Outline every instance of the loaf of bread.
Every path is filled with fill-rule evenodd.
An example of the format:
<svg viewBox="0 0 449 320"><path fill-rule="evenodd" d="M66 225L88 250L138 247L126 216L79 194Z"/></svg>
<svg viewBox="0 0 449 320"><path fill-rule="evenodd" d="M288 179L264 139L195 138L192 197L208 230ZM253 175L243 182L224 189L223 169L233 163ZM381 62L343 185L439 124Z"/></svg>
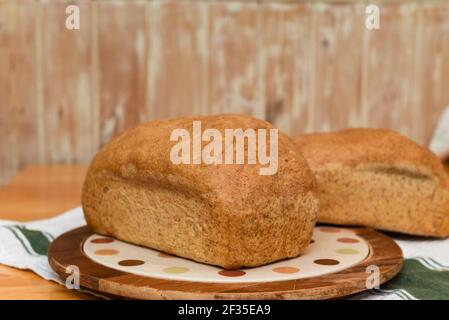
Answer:
<svg viewBox="0 0 449 320"><path fill-rule="evenodd" d="M405 137L393 131L376 129L350 129L339 132L308 134L298 137L295 142L313 171L317 180L317 193L320 201L319 222L335 224L364 226L414 235L445 237L449 236L449 208L448 177L440 161L434 154Z"/></svg>
<svg viewBox="0 0 449 320"><path fill-rule="evenodd" d="M310 242L318 208L314 190L316 183L313 175L305 160L299 153L292 139L280 132L278 139L278 166L276 174L259 174L263 164L206 164L202 162L198 164L173 163L170 156L177 141L169 140L174 129L184 129L192 136L192 121L201 121L202 130L217 129L224 137L226 129L273 129L269 123L249 116L229 115L188 117L171 120L148 122L126 131L106 144L96 155L88 170L82 193L82 205L88 225L97 233L111 236L132 243L156 249L171 254L230 269L262 265L278 260L297 256L303 252ZM201 147L205 146L206 142L202 142Z"/></svg>

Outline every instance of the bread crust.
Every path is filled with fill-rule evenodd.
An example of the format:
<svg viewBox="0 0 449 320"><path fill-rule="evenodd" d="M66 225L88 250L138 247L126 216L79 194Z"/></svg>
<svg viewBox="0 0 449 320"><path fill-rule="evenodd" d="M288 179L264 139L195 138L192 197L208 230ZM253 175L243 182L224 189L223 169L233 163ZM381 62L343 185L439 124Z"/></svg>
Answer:
<svg viewBox="0 0 449 320"><path fill-rule="evenodd" d="M221 165L191 164L173 164L170 159L170 150L176 142L170 141L171 131L178 128L187 129L192 136L192 121L201 119L202 129L215 128L223 134L225 129L272 129L270 123L248 116L234 115L195 116L169 120L148 122L126 131L105 145L94 158L88 170L82 193L82 203L88 225L96 232L191 259L232 269L248 266L260 265L301 254L310 241L317 211L317 203L314 191L316 184L314 177L304 158L298 153L292 140L283 133L279 133L279 149L278 172L273 175L259 175L260 164L226 164Z"/></svg>
<svg viewBox="0 0 449 320"><path fill-rule="evenodd" d="M449 204L448 177L440 161L432 152L394 131L383 129L360 129L343 130L339 132L306 134L295 138L298 149L305 157L316 177L318 185L318 195L320 199L320 209L317 221L327 223L353 225L360 225L409 234L437 237L447 237L449 233Z"/></svg>

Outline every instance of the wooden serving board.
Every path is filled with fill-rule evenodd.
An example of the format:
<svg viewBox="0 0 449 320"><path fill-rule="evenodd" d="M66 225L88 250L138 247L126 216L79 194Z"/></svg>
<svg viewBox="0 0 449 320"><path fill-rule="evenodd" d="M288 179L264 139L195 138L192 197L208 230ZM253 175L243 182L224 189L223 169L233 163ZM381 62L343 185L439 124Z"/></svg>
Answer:
<svg viewBox="0 0 449 320"><path fill-rule="evenodd" d="M94 233L87 227L82 227L66 233L57 238L50 246L48 255L50 265L64 280L71 274L66 272L68 266L76 265L80 271L80 286L110 295L128 298L143 299L328 299L342 297L357 293L366 290L366 280L371 275L367 271L369 266L377 266L379 271L380 283L384 283L392 278L400 271L403 261L402 251L394 241L388 237L371 229L359 228L352 229L356 235L362 238L367 242L370 252L366 259L356 265L338 272L310 278L267 282L225 283L215 283L172 280L142 276L113 269L97 263L87 257L83 251L84 241Z"/></svg>

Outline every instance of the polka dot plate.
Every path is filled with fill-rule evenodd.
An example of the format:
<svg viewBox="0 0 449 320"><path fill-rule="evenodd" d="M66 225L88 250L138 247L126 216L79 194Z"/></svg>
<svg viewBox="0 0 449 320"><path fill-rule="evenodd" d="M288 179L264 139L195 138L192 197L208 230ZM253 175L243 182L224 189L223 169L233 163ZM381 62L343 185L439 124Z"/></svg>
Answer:
<svg viewBox="0 0 449 320"><path fill-rule="evenodd" d="M318 226L315 230L313 241L307 250L301 257L280 261L260 267L231 271L164 254L157 251L132 245L93 233L86 225L62 234L51 243L48 252L48 260L54 271L64 279L71 280L78 279L81 287L113 298L121 297L140 299L326 299L342 297L366 290L368 282L377 279L381 284L393 278L401 269L403 262L402 251L394 241L386 235L368 228L341 228Z"/></svg>
<svg viewBox="0 0 449 320"><path fill-rule="evenodd" d="M350 229L331 227L315 227L313 237L310 246L301 256L258 267L235 270L225 270L217 267L196 262L191 260L173 256L154 250L131 244L95 234L89 236L85 241L83 247L85 255L96 263L110 268L132 274L148 277L161 279L196 282L223 283L266 282L310 278L337 272L351 267L366 259L370 252L370 248L367 242Z"/></svg>

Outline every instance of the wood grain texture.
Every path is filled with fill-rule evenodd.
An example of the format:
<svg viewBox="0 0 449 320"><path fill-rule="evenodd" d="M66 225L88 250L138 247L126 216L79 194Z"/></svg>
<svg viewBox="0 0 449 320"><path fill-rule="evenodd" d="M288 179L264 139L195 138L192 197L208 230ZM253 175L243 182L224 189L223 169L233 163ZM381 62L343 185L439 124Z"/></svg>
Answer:
<svg viewBox="0 0 449 320"><path fill-rule="evenodd" d="M328 1L315 3L304 1L250 1L116 0L79 0L70 2L63 0L1 0L0 8L0 184L5 182L27 163L87 163L97 149L114 135L140 121L203 113L247 113L270 120L278 127L294 136L305 131L332 130L350 126L387 127L404 133L421 144L428 143L442 109L449 104L449 92L446 88L449 73L448 4L444 1L381 1L381 29L370 31L364 27L364 5L353 1ZM66 6L70 3L78 4L81 10L81 30L65 30Z"/></svg>
<svg viewBox="0 0 449 320"><path fill-rule="evenodd" d="M256 2L211 2L208 6L209 21L208 28L208 55L209 59L208 68L208 105L210 114L227 113L239 113L250 114L263 119L266 113L260 102L258 86L258 7Z"/></svg>
<svg viewBox="0 0 449 320"><path fill-rule="evenodd" d="M36 5L34 1L28 0L20 1L9 0L0 2L0 138L0 185L8 180L25 164L39 159L38 148L38 131L36 97L36 72L35 61L36 57L35 44L35 14Z"/></svg>
<svg viewBox="0 0 449 320"><path fill-rule="evenodd" d="M312 10L308 3L293 3L275 4L265 3L261 5L259 34L260 38L259 63L260 77L261 103L264 107L266 120L270 122L283 131L295 134L312 130L312 124L309 118L313 111L310 107L309 93L312 85L310 74L314 71L310 68L314 53L310 49L314 39L311 32L312 16Z"/></svg>
<svg viewBox="0 0 449 320"><path fill-rule="evenodd" d="M368 242L370 249L370 254L366 259L355 266L344 270L340 272L312 278L261 283L236 283L232 284L177 281L158 279L130 274L97 264L85 256L82 251L82 243L92 233L88 227L82 227L64 234L52 242L49 251L49 262L53 269L63 278L67 278L66 267L70 265L77 265L80 270L80 282L81 286L97 291L128 298L147 299L328 299L342 297L366 290L367 267L373 265L379 268L380 283L384 283L396 275L402 267L403 259L401 250L393 240L386 236L373 230L361 228L355 229L357 234Z"/></svg>
<svg viewBox="0 0 449 320"><path fill-rule="evenodd" d="M419 108L420 112L420 121L422 124L422 137L421 142L428 143L438 121L439 117L446 106L449 106L449 3L432 3L428 4L424 4L422 10L422 40L419 49L420 58L419 69L420 67L419 82L417 85L417 90L420 94Z"/></svg>
<svg viewBox="0 0 449 320"><path fill-rule="evenodd" d="M414 116L415 112L412 97L414 88L416 31L417 21L417 5L414 1L409 3L386 3L381 6L380 29L374 30L364 29L363 73L362 84L362 123L370 127L377 127L390 128L400 132L414 139L420 138L416 129L419 124Z"/></svg>
<svg viewBox="0 0 449 320"><path fill-rule="evenodd" d="M147 51L149 38L147 34L149 30L147 26L147 2L133 1L129 3L105 1L100 1L95 3L96 24L93 28L97 28L96 37L98 69L99 117L100 145L105 144L115 135L149 118L146 102L147 76Z"/></svg>
<svg viewBox="0 0 449 320"><path fill-rule="evenodd" d="M69 163L76 162L85 163L89 161L94 151L92 136L94 131L91 89L92 85L91 72L91 47L92 43L91 30L91 2L87 0L69 2L79 6L80 10L81 25L79 30L70 30L65 27L66 16L65 11L68 3L59 1L42 1L41 32L41 43L38 48L41 52L40 68L42 68L42 94L44 137L42 148L44 154L43 161L51 163Z"/></svg>
<svg viewBox="0 0 449 320"><path fill-rule="evenodd" d="M315 115L313 125L314 131L333 131L361 125L360 117L361 101L360 97L361 89L363 32L365 28L364 23L364 6L353 3L344 3L340 5L326 4L322 3L312 6L316 12L315 27L315 64L313 68L315 73L314 80L314 90L313 107Z"/></svg>
<svg viewBox="0 0 449 320"><path fill-rule="evenodd" d="M185 115L204 113L206 109L205 92L206 85L205 80L207 55L206 40L206 32L207 17L204 3L166 0L152 2L150 17L151 42L149 60L149 88L150 110L152 119L162 119Z"/></svg>

